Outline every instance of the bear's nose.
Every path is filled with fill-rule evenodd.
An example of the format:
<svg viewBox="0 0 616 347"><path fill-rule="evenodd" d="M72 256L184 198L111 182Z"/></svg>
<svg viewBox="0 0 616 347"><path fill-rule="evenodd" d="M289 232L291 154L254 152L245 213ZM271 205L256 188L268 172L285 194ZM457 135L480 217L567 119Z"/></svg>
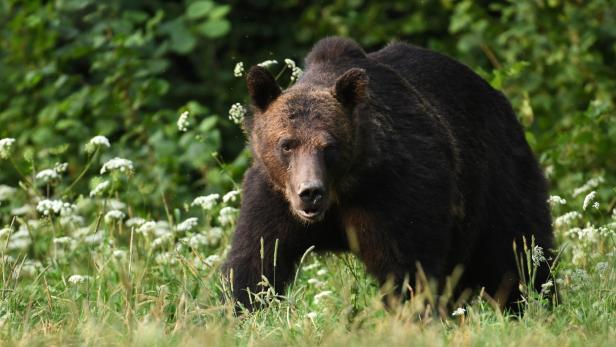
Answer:
<svg viewBox="0 0 616 347"><path fill-rule="evenodd" d="M323 185L319 182L312 181L314 182L303 183L300 185L299 194L298 194L302 201L307 204L311 204L318 205L321 201L323 197L324 193L324 189Z"/></svg>

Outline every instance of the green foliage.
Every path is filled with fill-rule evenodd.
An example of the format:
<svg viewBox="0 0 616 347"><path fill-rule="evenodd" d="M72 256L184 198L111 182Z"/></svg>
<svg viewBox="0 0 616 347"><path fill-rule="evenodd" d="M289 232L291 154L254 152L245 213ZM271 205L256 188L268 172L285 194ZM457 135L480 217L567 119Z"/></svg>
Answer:
<svg viewBox="0 0 616 347"><path fill-rule="evenodd" d="M193 72L183 70L182 60L210 54L209 40L228 34L230 26L227 16L231 7L207 1L194 2L189 6L144 2L138 5L123 1L98 2L94 1L60 1L56 2L3 3L0 21L8 24L2 27L0 66L0 110L1 136L16 138L18 147L31 151L32 157L27 167L20 160L16 160L25 172L51 167L63 153L71 171L80 171L79 162L85 151L77 145L96 135L105 135L122 150L103 155L103 160L117 155L129 158L140 168L134 180L138 193L184 195L194 187L203 187L208 182L206 189L217 190L230 187L234 182L219 175L217 159L212 155L222 148L222 135L225 131L238 132L225 117L218 117L195 97L186 93L191 84L174 76ZM190 110L191 130L177 141L175 123L179 111ZM16 177L7 170L1 170L0 179L4 182L15 182ZM246 162L241 156L234 179L239 179ZM78 192L87 193L87 180L77 187ZM235 146L230 145L234 157L239 151L240 142ZM160 200L144 202L149 206L161 206ZM136 203L140 198L137 193L128 200ZM51 152L33 150L40 147L51 148ZM88 172L88 177L97 172Z"/></svg>
<svg viewBox="0 0 616 347"><path fill-rule="evenodd" d="M241 132L226 117L231 103L246 102L243 82L229 73L237 61L245 61L247 66L268 59L284 57L301 58L318 38L334 34L353 37L368 49L376 49L391 40L399 39L426 46L456 57L475 69L508 95L527 130L527 137L548 170L553 187L566 190L582 183L591 174L602 174L608 182L615 182L616 162L611 154L616 140L615 111L616 69L612 68L616 55L616 6L609 0L578 2L552 0L499 2L451 1L409 3L405 1L372 2L349 0L301 6L296 0L221 3L213 1L92 1L20 2L5 0L0 3L0 38L0 137L16 137L18 146L31 149L33 165L39 168L52 166L55 159L46 152L34 152L34 146L52 147L53 152L69 152L69 170L80 171L78 159L84 150L73 145L102 134L123 147L118 155L132 159L139 167L152 169L139 172L135 181L141 191L189 198L188 191L223 191L239 181L248 161ZM190 109L192 128L180 141L174 141L175 121L181 111ZM220 175L218 161L211 152L230 165L231 179ZM18 177L2 169L0 180L14 183ZM84 193L88 181L84 179L75 192ZM148 206L161 208L160 201L147 201ZM22 166L24 173L33 168Z"/></svg>

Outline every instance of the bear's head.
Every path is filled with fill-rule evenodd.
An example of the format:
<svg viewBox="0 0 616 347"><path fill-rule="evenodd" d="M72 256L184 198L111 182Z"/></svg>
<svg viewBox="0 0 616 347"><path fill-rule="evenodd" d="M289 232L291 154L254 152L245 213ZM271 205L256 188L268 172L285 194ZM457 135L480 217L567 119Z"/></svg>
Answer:
<svg viewBox="0 0 616 347"><path fill-rule="evenodd" d="M350 171L359 151L358 142L357 110L359 105L366 102L368 77L364 70L356 68L351 69L342 74L331 87L297 84L283 92L271 74L265 68L254 66L247 75L247 83L253 106L251 115L246 118L244 126L248 134L255 158L265 170L275 188L284 194L292 212L301 221L308 223L319 221L337 199L345 184L345 176Z"/></svg>

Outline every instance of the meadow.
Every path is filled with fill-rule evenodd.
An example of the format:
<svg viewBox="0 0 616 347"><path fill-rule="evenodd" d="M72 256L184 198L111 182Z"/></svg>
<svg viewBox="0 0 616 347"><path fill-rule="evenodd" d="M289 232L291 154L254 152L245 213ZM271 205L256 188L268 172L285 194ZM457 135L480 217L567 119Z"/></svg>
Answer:
<svg viewBox="0 0 616 347"><path fill-rule="evenodd" d="M616 163L613 153L616 142L615 103L616 9L610 1L540 1L492 2L485 8L473 1L416 3L404 11L407 1L377 2L346 1L300 8L291 0L269 6L208 1L96 1L0 2L0 114L0 345L176 346L227 345L269 346L304 345L337 346L413 345L422 346L616 346ZM455 311L435 316L426 304L437 306L429 283L421 283L411 300L387 310L382 304L382 291L352 254L314 254L308 248L287 292L275 294L264 277L264 290L252 298L267 305L261 310L236 314L220 269L228 251L242 195L241 178L251 159L240 124L248 108L243 78L248 67L257 63L269 68L285 87L301 76L301 57L318 37L334 34L352 36L365 47L378 47L394 38L408 40L459 58L509 97L551 185L551 204L558 259L545 289L558 288L560 297L554 305L523 285L523 317L499 310L490 298L477 292L464 303L449 297ZM540 249L529 249L520 265L530 268L545 260ZM281 22L262 21L273 11Z"/></svg>

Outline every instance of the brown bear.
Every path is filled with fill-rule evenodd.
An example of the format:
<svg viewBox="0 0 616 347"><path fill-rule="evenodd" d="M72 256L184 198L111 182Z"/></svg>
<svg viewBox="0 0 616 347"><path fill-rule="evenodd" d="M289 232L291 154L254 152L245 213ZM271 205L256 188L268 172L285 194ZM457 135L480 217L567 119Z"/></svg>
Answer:
<svg viewBox="0 0 616 347"><path fill-rule="evenodd" d="M502 305L511 307L520 297L519 278L512 244L516 242L520 251L524 239L541 247L549 260L553 242L546 181L507 99L467 67L439 53L402 43L393 43L378 51L368 54L351 39L332 37L319 41L305 59L305 73L292 87L282 91L266 68L253 66L247 75L247 83L253 106L252 114L246 118L244 126L254 158L252 166L245 174L240 215L229 255L223 270L230 280L234 299L252 309L249 292L258 292L262 275L268 278L278 293L283 292L302 255L312 245L316 251L353 251L381 284L391 281L398 287L406 280L413 285L419 266L427 276L441 283L459 265L464 270L456 288L483 288ZM538 291L549 275L549 261L541 261L534 285Z"/></svg>

